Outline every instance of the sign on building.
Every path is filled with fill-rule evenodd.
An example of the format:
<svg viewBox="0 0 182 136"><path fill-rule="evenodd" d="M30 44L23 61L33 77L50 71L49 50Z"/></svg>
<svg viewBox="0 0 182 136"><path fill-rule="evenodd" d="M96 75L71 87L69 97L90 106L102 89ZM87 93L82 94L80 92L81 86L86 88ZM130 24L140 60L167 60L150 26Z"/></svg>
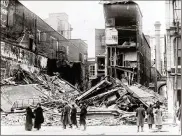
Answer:
<svg viewBox="0 0 182 136"><path fill-rule="evenodd" d="M106 39L105 43L108 45L113 45L118 44L118 31L114 28L106 28L105 31L105 41Z"/></svg>

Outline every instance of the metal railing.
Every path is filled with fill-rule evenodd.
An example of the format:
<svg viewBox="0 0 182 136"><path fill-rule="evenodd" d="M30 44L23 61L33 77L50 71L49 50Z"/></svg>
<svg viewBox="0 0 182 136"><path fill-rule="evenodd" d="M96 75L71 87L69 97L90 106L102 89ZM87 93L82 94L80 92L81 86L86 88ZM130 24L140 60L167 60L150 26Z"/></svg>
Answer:
<svg viewBox="0 0 182 136"><path fill-rule="evenodd" d="M14 102L12 108L15 109L23 109L30 105L34 106L38 104L36 103L40 103L41 101L41 99L39 98L31 98L27 99L19 99Z"/></svg>

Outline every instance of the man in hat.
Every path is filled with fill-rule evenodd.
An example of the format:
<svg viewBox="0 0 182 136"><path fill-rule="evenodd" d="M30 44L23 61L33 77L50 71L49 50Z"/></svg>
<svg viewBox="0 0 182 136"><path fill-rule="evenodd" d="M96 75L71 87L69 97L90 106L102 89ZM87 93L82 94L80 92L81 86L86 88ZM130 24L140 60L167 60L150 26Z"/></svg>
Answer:
<svg viewBox="0 0 182 136"><path fill-rule="evenodd" d="M65 104L63 112L63 128L66 129L66 126L69 124L72 129L72 126L70 116L71 107L69 106L67 102L65 102Z"/></svg>
<svg viewBox="0 0 182 136"><path fill-rule="evenodd" d="M138 128L137 132L139 132L139 128L141 125L141 129L143 133L144 122L145 116L145 109L143 108L143 104L140 104L140 107L136 109L136 110L137 124Z"/></svg>

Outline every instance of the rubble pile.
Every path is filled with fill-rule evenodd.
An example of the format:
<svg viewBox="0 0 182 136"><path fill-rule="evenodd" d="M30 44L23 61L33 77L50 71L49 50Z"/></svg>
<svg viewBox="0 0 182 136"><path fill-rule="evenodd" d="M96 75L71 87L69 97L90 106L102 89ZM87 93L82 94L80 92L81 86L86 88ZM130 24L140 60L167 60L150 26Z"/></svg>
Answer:
<svg viewBox="0 0 182 136"><path fill-rule="evenodd" d="M162 106L164 112L166 109L166 99L158 94L147 88L138 84L135 84L131 86L129 86L117 79L112 79L112 81L109 81L105 79L103 79L103 80L89 90L82 94L78 97L77 96L76 101L78 104L82 102L86 103L90 106L93 106L97 109L93 109L98 113L99 113L99 108L104 107L106 107L109 111L115 110L119 113L119 117L114 121L110 123L108 122L111 120L106 117L103 120L99 118L98 119L94 119L91 124L97 125L98 124L102 124L102 122L105 122L109 124L117 124L118 122L122 124L136 124L136 117L135 110L138 108L139 104L143 104L145 109L151 104L154 106L159 102ZM101 109L102 112L105 109Z"/></svg>
<svg viewBox="0 0 182 136"><path fill-rule="evenodd" d="M112 119L114 118L104 117L102 118L88 119L87 120L87 125L90 126L112 126L123 125L124 123L124 122L119 120L116 118Z"/></svg>
<svg viewBox="0 0 182 136"><path fill-rule="evenodd" d="M37 98L41 98L41 103L49 101L50 102L55 100L62 101L66 101L70 103L74 102L79 93L79 90L72 85L66 81L60 78L58 78L58 75L54 76L51 77L51 76L44 74L33 73L24 69L20 67L20 68L17 69L13 71L13 74L11 78L1 80L1 87L11 87L11 90L15 90L13 91L16 95L18 92L22 92L21 93L17 98L18 99L23 98L21 99L26 99L28 100L25 100L30 102L28 99L35 99L32 97L36 96ZM13 103L17 101L15 95L13 95L12 98L13 100L9 103ZM30 88L29 86L31 86L32 90L31 88L32 91L28 92L23 88L29 87ZM4 89L4 93L2 94L7 94L8 91L5 91L8 89ZM24 90L15 91L17 87L20 89L22 89ZM30 96L29 97L24 97L26 94ZM10 98L11 96L6 95L6 97ZM31 95L30 94L30 92L32 92ZM24 96L21 96L21 95L22 94ZM31 97L33 98L28 98Z"/></svg>
<svg viewBox="0 0 182 136"><path fill-rule="evenodd" d="M20 125L24 125L25 123L25 113L14 113L12 114L1 114L1 125L3 126L5 126L18 125L16 126Z"/></svg>

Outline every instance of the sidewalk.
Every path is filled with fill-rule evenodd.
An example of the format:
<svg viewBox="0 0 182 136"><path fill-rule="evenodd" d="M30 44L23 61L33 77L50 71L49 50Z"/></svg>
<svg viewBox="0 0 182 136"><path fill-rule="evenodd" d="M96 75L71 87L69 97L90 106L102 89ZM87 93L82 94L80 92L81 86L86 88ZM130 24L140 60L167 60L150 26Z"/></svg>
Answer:
<svg viewBox="0 0 182 136"><path fill-rule="evenodd" d="M175 127L168 125L164 125L161 132L157 132L155 128L154 128L151 130L149 130L147 125L145 125L144 130L144 132L138 132L137 134L137 127L135 126L130 126L123 125L119 126L88 126L86 131L82 131L81 129L72 128L74 129L68 128L65 130L61 127L63 126L42 126L42 129L39 131L33 129L32 131L25 131L25 130L24 126L1 126L1 134L4 135L91 135L89 134L94 135L180 135L179 131L178 130L179 126L175 126Z"/></svg>

